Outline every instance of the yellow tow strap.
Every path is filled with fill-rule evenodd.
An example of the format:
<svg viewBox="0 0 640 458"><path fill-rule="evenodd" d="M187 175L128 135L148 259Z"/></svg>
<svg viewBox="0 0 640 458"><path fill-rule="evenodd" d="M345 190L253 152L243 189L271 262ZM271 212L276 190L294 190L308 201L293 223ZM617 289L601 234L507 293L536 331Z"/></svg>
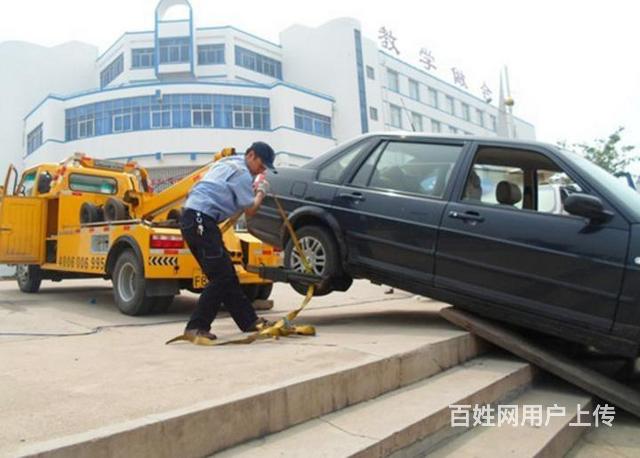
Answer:
<svg viewBox="0 0 640 458"><path fill-rule="evenodd" d="M166 342L166 344L182 341L188 341L195 345L208 346L218 346L234 344L250 344L257 340L274 339L295 335L314 336L316 333L315 327L311 325L294 325L292 322L311 300L313 296L315 287L314 285L309 285L306 295L299 308L289 313L271 326L267 326L260 324L257 326L258 330L249 336L236 339L215 339L213 340L203 336L194 336L182 334ZM314 272L305 255L295 232L284 210L276 196L272 195L281 216L288 230L306 273ZM239 212L224 223L221 228L222 233L226 232L229 228L233 226L241 214L241 212Z"/></svg>

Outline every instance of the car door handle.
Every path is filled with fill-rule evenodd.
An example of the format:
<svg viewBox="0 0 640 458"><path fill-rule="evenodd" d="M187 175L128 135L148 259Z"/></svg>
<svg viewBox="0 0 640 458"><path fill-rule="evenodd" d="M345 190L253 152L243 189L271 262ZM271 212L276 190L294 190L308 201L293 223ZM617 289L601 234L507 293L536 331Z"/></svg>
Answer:
<svg viewBox="0 0 640 458"><path fill-rule="evenodd" d="M340 193L337 195L341 198L349 199L358 201L362 201L366 199L365 198L360 192L355 192L351 193Z"/></svg>
<svg viewBox="0 0 640 458"><path fill-rule="evenodd" d="M463 213L455 211L450 211L448 214L449 217L455 219L460 219L464 221L469 221L477 223L484 221L484 217L482 217L479 213L475 212L465 212Z"/></svg>

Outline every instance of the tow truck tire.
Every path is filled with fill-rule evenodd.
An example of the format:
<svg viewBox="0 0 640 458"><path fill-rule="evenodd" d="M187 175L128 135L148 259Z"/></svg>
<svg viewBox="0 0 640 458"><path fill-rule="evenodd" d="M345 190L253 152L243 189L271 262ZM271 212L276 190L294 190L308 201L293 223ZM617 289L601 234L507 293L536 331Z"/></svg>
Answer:
<svg viewBox="0 0 640 458"><path fill-rule="evenodd" d="M144 270L141 262L137 255L131 250L125 250L119 256L114 267L112 276L114 300L120 311L124 314L134 316L148 314L154 304L154 298L145 295L145 291L146 281L144 275Z"/></svg>
<svg viewBox="0 0 640 458"><path fill-rule="evenodd" d="M29 293L38 293L42 279L42 272L39 266L35 265L18 265L16 268L16 276L19 288L22 292Z"/></svg>
<svg viewBox="0 0 640 458"><path fill-rule="evenodd" d="M121 201L115 198L109 198L106 202L103 209L104 213L104 219L107 221L120 221L129 219L129 216L127 206Z"/></svg>
<svg viewBox="0 0 640 458"><path fill-rule="evenodd" d="M333 287L331 279L342 276L342 272L338 247L332 235L327 229L319 226L305 226L296 230L296 234L303 249L310 257L310 261L314 269L314 273L330 279L323 284L314 290L314 296L323 296L328 294L333 291ZM292 239L286 243L284 264L286 268L302 272L304 272L304 267L298 259ZM306 295L308 288L306 285L294 282L290 282L292 288L301 295Z"/></svg>
<svg viewBox="0 0 640 458"><path fill-rule="evenodd" d="M100 221L100 209L96 205L86 202L81 205L80 211L80 223L83 224L96 222Z"/></svg>

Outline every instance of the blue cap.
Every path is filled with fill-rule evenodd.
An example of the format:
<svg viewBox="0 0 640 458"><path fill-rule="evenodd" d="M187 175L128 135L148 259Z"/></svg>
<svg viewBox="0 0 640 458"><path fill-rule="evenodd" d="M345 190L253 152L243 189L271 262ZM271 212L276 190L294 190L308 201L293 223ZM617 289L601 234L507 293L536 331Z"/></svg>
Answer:
<svg viewBox="0 0 640 458"><path fill-rule="evenodd" d="M253 151L262 161L265 167L271 170L275 171L274 163L275 155L274 151L270 145L266 143L261 141L256 141L247 149L247 153Z"/></svg>

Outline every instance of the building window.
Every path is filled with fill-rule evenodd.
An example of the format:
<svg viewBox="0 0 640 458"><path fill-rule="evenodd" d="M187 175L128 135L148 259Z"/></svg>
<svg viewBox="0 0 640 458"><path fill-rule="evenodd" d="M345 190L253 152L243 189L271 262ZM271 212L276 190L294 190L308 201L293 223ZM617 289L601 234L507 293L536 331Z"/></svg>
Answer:
<svg viewBox="0 0 640 458"><path fill-rule="evenodd" d="M378 119L378 112L377 108L373 107L369 107L370 118L375 121L379 120Z"/></svg>
<svg viewBox="0 0 640 458"><path fill-rule="evenodd" d="M447 95L445 98L445 111L450 114L453 115L455 114L455 105L453 97Z"/></svg>
<svg viewBox="0 0 640 458"><path fill-rule="evenodd" d="M387 70L388 74L388 86L390 90L395 92L399 92L399 76L397 72L389 69Z"/></svg>
<svg viewBox="0 0 640 458"><path fill-rule="evenodd" d="M65 111L65 140L72 141L81 138L111 134L128 130L137 131L158 128L189 128L193 127L234 128L250 128L258 130L270 130L270 111L269 98L244 96L203 94L164 94L160 100L158 96L145 96L117 99L72 108ZM234 113L245 113L241 119Z"/></svg>
<svg viewBox="0 0 640 458"><path fill-rule="evenodd" d="M449 132L452 133L456 134L458 131L459 130L455 127L450 125L448 127Z"/></svg>
<svg viewBox="0 0 640 458"><path fill-rule="evenodd" d="M78 121L77 126L77 138L84 138L91 137L95 135L95 120L93 116L81 116Z"/></svg>
<svg viewBox="0 0 640 458"><path fill-rule="evenodd" d="M132 130L132 117L131 113L120 113L113 115L113 132L121 132L128 131Z"/></svg>
<svg viewBox="0 0 640 458"><path fill-rule="evenodd" d="M189 37L177 37L173 38L159 38L159 48L160 64L190 63L191 57L191 43Z"/></svg>
<svg viewBox="0 0 640 458"><path fill-rule="evenodd" d="M233 114L233 127L243 129L249 129L253 128L253 110L249 107L240 106L238 109L234 109Z"/></svg>
<svg viewBox="0 0 640 458"><path fill-rule="evenodd" d="M375 80L375 73L374 68L370 66L366 66L366 74L368 79Z"/></svg>
<svg viewBox="0 0 640 458"><path fill-rule="evenodd" d="M467 121L470 121L470 109L468 104L464 103L462 103L462 118Z"/></svg>
<svg viewBox="0 0 640 458"><path fill-rule="evenodd" d="M331 118L317 113L315 113L298 108L294 108L294 119L296 128L317 135L325 137L332 137L331 126Z"/></svg>
<svg viewBox="0 0 640 458"><path fill-rule="evenodd" d="M497 129L496 122L496 117L493 115L489 115L490 124L489 125L490 130L494 131L494 133Z"/></svg>
<svg viewBox="0 0 640 458"><path fill-rule="evenodd" d="M151 110L151 128L166 128L171 127L171 112L169 108L159 108L161 109Z"/></svg>
<svg viewBox="0 0 640 458"><path fill-rule="evenodd" d="M439 133L441 132L441 124L440 122L435 120L431 120L431 128L432 132Z"/></svg>
<svg viewBox="0 0 640 458"><path fill-rule="evenodd" d="M390 104L390 125L394 127L401 128L402 128L402 115L401 108L397 106Z"/></svg>
<svg viewBox="0 0 640 458"><path fill-rule="evenodd" d="M438 108L438 94L436 90L431 88L428 88L428 104L433 107Z"/></svg>
<svg viewBox="0 0 640 458"><path fill-rule="evenodd" d="M198 105L193 105L191 112L192 116L192 127L213 127L213 109L211 105L206 105L202 106Z"/></svg>
<svg viewBox="0 0 640 458"><path fill-rule="evenodd" d="M412 99L420 101L420 98L419 84L416 80L409 79L409 95Z"/></svg>
<svg viewBox="0 0 640 458"><path fill-rule="evenodd" d="M155 65L155 52L154 48L142 48L138 49L131 49L132 63L132 69L150 68Z"/></svg>
<svg viewBox="0 0 640 458"><path fill-rule="evenodd" d="M282 79L282 66L281 62L249 50L239 46L235 46L235 61L236 65L249 69L253 71L273 77L278 79Z"/></svg>
<svg viewBox="0 0 640 458"><path fill-rule="evenodd" d="M419 132L423 131L423 122L422 117L423 116L418 113L412 112L411 115L412 123L412 127L414 131Z"/></svg>
<svg viewBox="0 0 640 458"><path fill-rule="evenodd" d="M38 148L42 145L43 141L43 124L41 123L27 135L27 154L31 154Z"/></svg>
<svg viewBox="0 0 640 458"><path fill-rule="evenodd" d="M198 46L197 50L198 56L198 65L204 65L225 64L225 44L212 44L210 45L202 45Z"/></svg>
<svg viewBox="0 0 640 458"><path fill-rule="evenodd" d="M478 125L484 127L484 114L482 110L476 108L476 117Z"/></svg>
<svg viewBox="0 0 640 458"><path fill-rule="evenodd" d="M121 54L111 62L100 74L101 88L105 87L122 73L124 69L124 59L123 54Z"/></svg>

